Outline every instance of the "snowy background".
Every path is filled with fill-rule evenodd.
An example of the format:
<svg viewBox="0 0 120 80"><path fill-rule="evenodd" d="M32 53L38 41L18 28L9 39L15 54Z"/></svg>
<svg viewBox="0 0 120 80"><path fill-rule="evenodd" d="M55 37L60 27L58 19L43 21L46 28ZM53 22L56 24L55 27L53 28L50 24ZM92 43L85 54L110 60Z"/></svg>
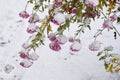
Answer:
<svg viewBox="0 0 120 80"><path fill-rule="evenodd" d="M29 36L27 32L26 31L27 26L26 22L19 18L18 14L24 9L26 2L25 0L0 0L0 80L120 80L120 75L118 74L112 74L108 72L105 71L102 61L98 61L97 52L93 52L88 49L88 45L93 41L93 37L92 37L96 31L96 29L101 27L102 20L99 20L94 23L91 24L92 28L92 31L89 31L87 28L85 34L84 33L81 37L82 44L82 48L80 52L76 53L73 55L71 55L71 53L69 50L69 43L62 46L63 49L59 52L54 52L51 50L50 50L48 46L49 42L48 40L44 41L46 42L46 46L42 46L37 50L37 54L41 57L35 62L34 62L33 66L27 69L22 68L16 60L18 55L18 53L21 49L21 45L27 40ZM113 31L107 32L107 30L105 30L103 35L99 37L99 41L103 42L101 50L102 49L105 47L103 46L112 45L114 46L114 51L118 53L120 53L120 42L119 44L120 38L118 37L116 41L113 37ZM6 73L4 70L5 65L9 64L15 66L11 73ZM118 25L116 25L117 28L120 33L120 26ZM68 33L65 35L69 36L73 34L72 33ZM76 25L71 25L74 26Z"/></svg>

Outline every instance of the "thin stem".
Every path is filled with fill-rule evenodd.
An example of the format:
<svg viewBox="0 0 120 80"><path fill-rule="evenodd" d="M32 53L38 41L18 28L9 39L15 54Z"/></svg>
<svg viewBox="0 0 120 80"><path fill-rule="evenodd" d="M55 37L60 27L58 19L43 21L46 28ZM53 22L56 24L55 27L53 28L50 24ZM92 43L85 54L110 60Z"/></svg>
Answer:
<svg viewBox="0 0 120 80"><path fill-rule="evenodd" d="M28 1L25 7L25 12L29 3L29 1Z"/></svg>
<svg viewBox="0 0 120 80"><path fill-rule="evenodd" d="M102 13L105 18L107 19L107 16L100 10L98 8L98 12L99 10L101 14Z"/></svg>
<svg viewBox="0 0 120 80"><path fill-rule="evenodd" d="M83 30L84 26L81 26L81 27L76 34L75 33L74 40L77 36L79 38L81 33Z"/></svg>
<svg viewBox="0 0 120 80"><path fill-rule="evenodd" d="M97 31L95 35L94 34L95 41L97 37L103 32L104 28L102 29Z"/></svg>
<svg viewBox="0 0 120 80"><path fill-rule="evenodd" d="M113 26L113 28L117 33L120 37L120 34L117 29Z"/></svg>

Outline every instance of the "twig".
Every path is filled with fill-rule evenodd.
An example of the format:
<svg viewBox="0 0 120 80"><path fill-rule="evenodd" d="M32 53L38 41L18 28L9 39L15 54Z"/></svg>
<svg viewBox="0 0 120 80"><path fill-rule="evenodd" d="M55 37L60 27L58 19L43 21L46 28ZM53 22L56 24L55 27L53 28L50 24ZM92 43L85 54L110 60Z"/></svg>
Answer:
<svg viewBox="0 0 120 80"><path fill-rule="evenodd" d="M117 29L113 26L113 28L117 33L120 37L120 34Z"/></svg>

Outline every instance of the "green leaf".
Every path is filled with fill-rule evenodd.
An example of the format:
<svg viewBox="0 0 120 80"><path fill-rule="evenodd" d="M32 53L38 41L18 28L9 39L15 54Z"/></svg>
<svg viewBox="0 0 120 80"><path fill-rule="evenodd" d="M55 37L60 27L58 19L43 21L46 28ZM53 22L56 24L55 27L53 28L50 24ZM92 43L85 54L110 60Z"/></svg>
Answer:
<svg viewBox="0 0 120 80"><path fill-rule="evenodd" d="M87 25L88 29L91 30L91 29L90 25Z"/></svg>
<svg viewBox="0 0 120 80"><path fill-rule="evenodd" d="M101 60L105 60L107 56L105 55L103 56L102 56L98 59Z"/></svg>
<svg viewBox="0 0 120 80"><path fill-rule="evenodd" d="M97 56L100 56L103 52L104 51L99 51L101 52L98 52Z"/></svg>
<svg viewBox="0 0 120 80"><path fill-rule="evenodd" d="M118 11L120 11L120 7L118 7Z"/></svg>
<svg viewBox="0 0 120 80"><path fill-rule="evenodd" d="M110 65L105 62L104 64L106 70L107 69L108 69L109 66Z"/></svg>
<svg viewBox="0 0 120 80"><path fill-rule="evenodd" d="M120 17L117 18L117 23L119 23L120 21Z"/></svg>
<svg viewBox="0 0 120 80"><path fill-rule="evenodd" d="M112 72L113 68L113 64L112 63L109 67L108 71Z"/></svg>
<svg viewBox="0 0 120 80"><path fill-rule="evenodd" d="M50 24L49 24L47 28L47 33L48 35L51 30L52 32L52 28Z"/></svg>
<svg viewBox="0 0 120 80"><path fill-rule="evenodd" d="M57 31L66 30L64 29L69 28L70 24L70 20L68 19L67 19L65 24L60 26L59 27L57 30Z"/></svg>
<svg viewBox="0 0 120 80"><path fill-rule="evenodd" d="M35 5L33 9L35 10L39 9L39 5Z"/></svg>
<svg viewBox="0 0 120 80"><path fill-rule="evenodd" d="M30 3L33 3L33 0L29 0Z"/></svg>

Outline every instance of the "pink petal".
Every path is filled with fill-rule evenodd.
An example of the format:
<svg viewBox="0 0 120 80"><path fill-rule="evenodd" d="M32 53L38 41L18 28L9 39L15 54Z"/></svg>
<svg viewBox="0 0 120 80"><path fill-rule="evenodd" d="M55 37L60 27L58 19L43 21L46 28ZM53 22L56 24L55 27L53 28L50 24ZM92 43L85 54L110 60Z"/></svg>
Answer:
<svg viewBox="0 0 120 80"><path fill-rule="evenodd" d="M24 59L28 58L28 54L25 52L24 51L20 51L19 53L20 57Z"/></svg>
<svg viewBox="0 0 120 80"><path fill-rule="evenodd" d="M25 68L28 68L32 66L33 62L29 61L31 60L25 59L21 62L20 61L20 65Z"/></svg>
<svg viewBox="0 0 120 80"><path fill-rule="evenodd" d="M26 41L23 45L22 43L22 47L25 49L28 49L30 46L31 45L27 42Z"/></svg>
<svg viewBox="0 0 120 80"><path fill-rule="evenodd" d="M49 44L50 49L54 50L52 51L57 51L61 50L61 46L56 42L53 42Z"/></svg>
<svg viewBox="0 0 120 80"><path fill-rule="evenodd" d="M31 23L35 23L40 21L39 17L36 13L36 15L32 14L29 19L28 22Z"/></svg>
<svg viewBox="0 0 120 80"><path fill-rule="evenodd" d="M50 33L48 36L49 40L52 41L56 41L56 34L54 33Z"/></svg>
<svg viewBox="0 0 120 80"><path fill-rule="evenodd" d="M23 18L28 18L30 15L25 11L23 11L19 13L19 16Z"/></svg>
<svg viewBox="0 0 120 80"><path fill-rule="evenodd" d="M70 46L70 50L74 52L76 52L80 51L80 50L82 46L80 45L82 44L77 41L74 41L72 45Z"/></svg>

